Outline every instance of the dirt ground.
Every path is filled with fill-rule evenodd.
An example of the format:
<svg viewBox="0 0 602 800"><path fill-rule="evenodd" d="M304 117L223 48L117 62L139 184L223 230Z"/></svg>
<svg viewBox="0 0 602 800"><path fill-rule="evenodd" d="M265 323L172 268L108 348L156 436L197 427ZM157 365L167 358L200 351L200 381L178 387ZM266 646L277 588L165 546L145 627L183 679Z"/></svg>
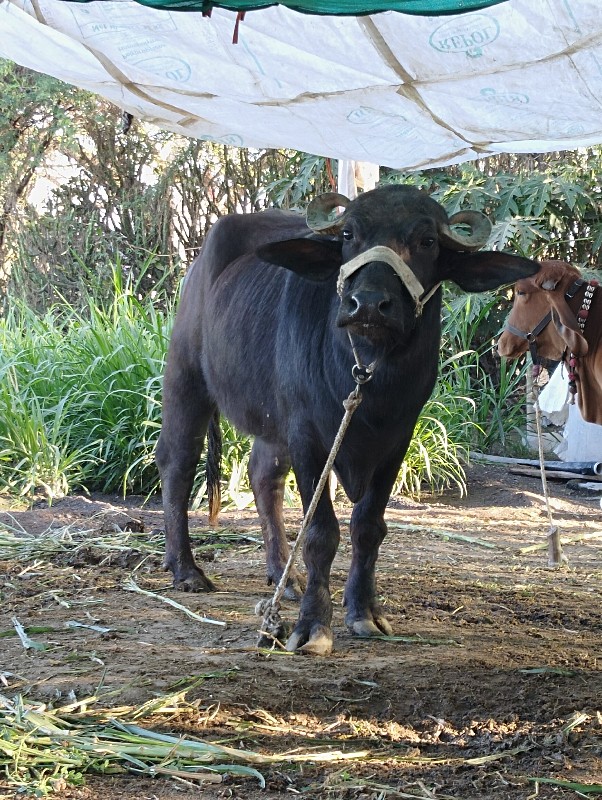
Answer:
<svg viewBox="0 0 602 800"><path fill-rule="evenodd" d="M251 511L222 513L220 530L208 530L204 513L191 515L197 555L220 592L209 595L182 594L173 590L159 558L162 512L158 501L143 505L141 498L71 497L32 509L0 513L0 523L38 536L50 528L64 531L65 552L0 562L1 631L10 630L14 616L25 626L53 626L54 632L33 637L51 646L39 653L24 649L17 637L0 638L0 693L60 704L98 693L103 706L136 705L197 680L186 696L193 706L167 726L170 731L266 753L332 749L366 755L338 761L261 767L267 787L260 790L255 779L225 775L219 783L205 785L165 778L87 776L85 787L63 789L59 796L74 800L209 798L317 798L365 800L406 797L517 800L595 796L557 783L602 784L602 533L602 513L598 498L576 494L563 482L549 483L553 520L567 540L568 567L548 569L546 549L522 550L544 542L549 526L539 480L511 475L506 467L478 465L469 468L469 495L391 501L387 516L390 528L379 558L379 591L398 640L360 640L346 632L340 603L350 552L345 523L351 509L341 502L338 511L344 533L330 583L335 601L335 651L326 659L261 652L256 647L259 619L253 612L258 599L269 597L257 519ZM98 542L131 518L143 523L144 536L159 543L155 550L138 547L109 551ZM193 611L227 623L225 627L194 621L176 608L122 587L133 572L139 587L173 598ZM296 535L301 513L293 508L286 515L291 538ZM69 547L69 538L88 531L90 546ZM73 620L111 628L109 633L64 624ZM22 796L0 778L0 797ZM284 615L293 622L298 609L285 602Z"/></svg>

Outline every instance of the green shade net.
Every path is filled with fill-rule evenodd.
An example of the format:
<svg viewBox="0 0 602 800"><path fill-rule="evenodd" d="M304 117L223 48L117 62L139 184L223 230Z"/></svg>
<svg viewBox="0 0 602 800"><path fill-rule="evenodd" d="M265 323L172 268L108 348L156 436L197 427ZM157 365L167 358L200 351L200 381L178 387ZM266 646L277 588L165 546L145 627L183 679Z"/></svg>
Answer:
<svg viewBox="0 0 602 800"><path fill-rule="evenodd" d="M276 3L269 0L227 0L223 2L216 2L208 0L136 0L139 4L158 9L180 11L201 11L207 13L214 7L242 12L277 5L281 5L303 13L341 16L346 15L362 15L391 10L408 14L431 16L468 12L499 4L506 0L284 0L284 2ZM90 2L93 0L65 0L69 2Z"/></svg>

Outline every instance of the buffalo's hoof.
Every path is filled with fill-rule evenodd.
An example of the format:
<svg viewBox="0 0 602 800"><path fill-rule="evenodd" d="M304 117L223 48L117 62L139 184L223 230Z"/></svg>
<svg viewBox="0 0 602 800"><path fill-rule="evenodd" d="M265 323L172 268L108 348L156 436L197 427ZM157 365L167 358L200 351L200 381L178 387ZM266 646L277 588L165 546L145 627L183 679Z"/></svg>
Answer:
<svg viewBox="0 0 602 800"><path fill-rule="evenodd" d="M369 616L353 619L347 618L346 621L347 626L354 635L362 637L378 637L384 635L390 636L393 632L392 628L386 617L382 613L378 612Z"/></svg>
<svg viewBox="0 0 602 800"><path fill-rule="evenodd" d="M286 650L293 652L297 652L306 655L315 655L324 656L328 655L332 652L333 644L333 635L331 629L321 624L314 624L309 631L306 625L297 626L288 640L286 644Z"/></svg>
<svg viewBox="0 0 602 800"><path fill-rule="evenodd" d="M178 574L174 574L173 585L178 590L188 592L201 592L205 593L217 591L217 587L213 583L204 573L204 572L196 567L186 572L182 572Z"/></svg>

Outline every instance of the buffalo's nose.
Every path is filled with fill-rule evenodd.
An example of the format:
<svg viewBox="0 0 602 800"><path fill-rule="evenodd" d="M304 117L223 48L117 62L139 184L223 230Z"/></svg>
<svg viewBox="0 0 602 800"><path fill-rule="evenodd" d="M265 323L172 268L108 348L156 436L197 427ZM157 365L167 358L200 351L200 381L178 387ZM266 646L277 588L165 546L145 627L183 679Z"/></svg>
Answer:
<svg viewBox="0 0 602 800"><path fill-rule="evenodd" d="M364 315L371 316L386 316L391 311L392 303L390 296L382 291L363 290L354 292L347 300L346 307L347 313L351 318Z"/></svg>

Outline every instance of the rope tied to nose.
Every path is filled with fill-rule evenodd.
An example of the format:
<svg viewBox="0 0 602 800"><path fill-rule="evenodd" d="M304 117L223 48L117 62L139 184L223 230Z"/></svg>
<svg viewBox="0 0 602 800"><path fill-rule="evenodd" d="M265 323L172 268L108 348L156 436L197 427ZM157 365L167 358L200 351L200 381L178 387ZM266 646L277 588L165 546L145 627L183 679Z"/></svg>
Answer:
<svg viewBox="0 0 602 800"><path fill-rule="evenodd" d="M282 597L287 585L287 581L308 528L313 518L335 460L352 417L362 400L359 381L343 403L345 412L328 457L315 490L312 500L308 508L282 574L271 599L260 601L255 608L255 613L259 616L263 615L260 643L267 639L275 643L281 640L285 634L285 629L280 616L280 606Z"/></svg>
<svg viewBox="0 0 602 800"><path fill-rule="evenodd" d="M352 417L362 400L360 385L358 381L355 387L343 403L345 412L328 457L318 482L311 502L304 517L299 531L280 579L273 594L272 598L260 601L255 608L255 613L263 618L261 627L259 644L279 644L286 634L285 627L280 616L280 606L282 597L287 585L287 581L308 528L313 518L335 460Z"/></svg>

